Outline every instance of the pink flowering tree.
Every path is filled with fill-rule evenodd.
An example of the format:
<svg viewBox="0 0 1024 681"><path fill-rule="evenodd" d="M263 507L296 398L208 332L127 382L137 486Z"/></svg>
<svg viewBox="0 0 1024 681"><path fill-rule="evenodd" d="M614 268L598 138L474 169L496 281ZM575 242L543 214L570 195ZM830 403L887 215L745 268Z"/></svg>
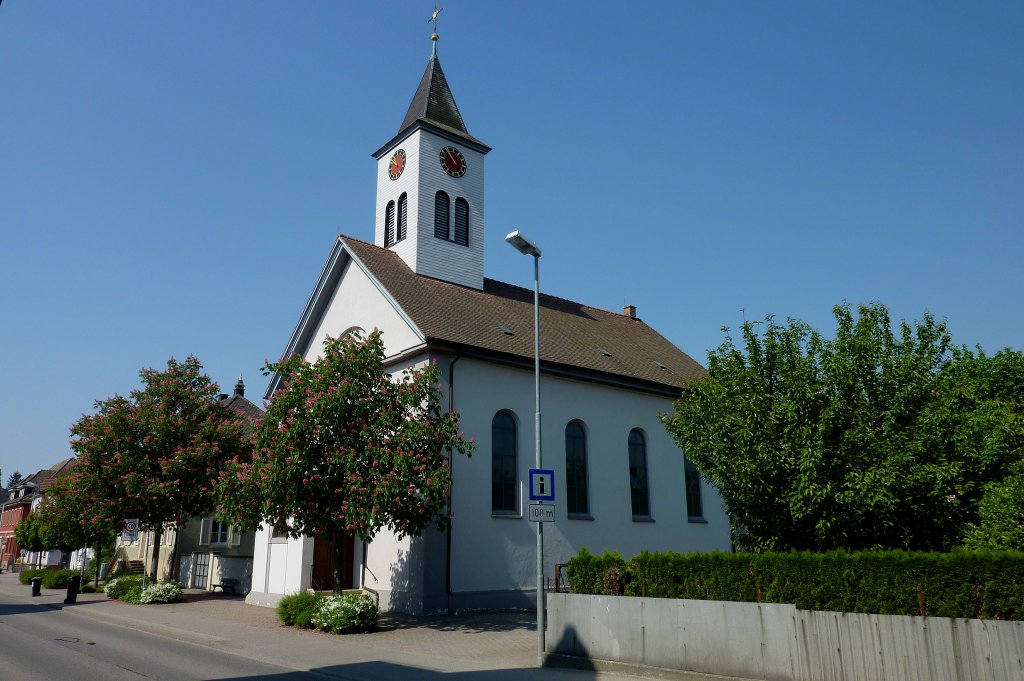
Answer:
<svg viewBox="0 0 1024 681"><path fill-rule="evenodd" d="M84 415L72 427L72 446L79 458L75 468L81 490L89 496L85 508L103 522L119 521L125 518L138 518L141 529L155 531L151 577L156 579L160 540L165 524L179 524L193 516L206 514L214 508L214 485L228 462L239 462L248 458L251 448L244 436L240 416L217 404L218 386L202 373L202 364L192 355L182 363L170 358L166 370L143 369L140 374L144 386L125 397L118 395L96 403L96 414Z"/></svg>
<svg viewBox="0 0 1024 681"><path fill-rule="evenodd" d="M255 430L255 449L251 463L240 462L223 474L217 493L222 516L246 530L268 524L294 537L318 535L334 539L334 590L340 590L342 538L349 533L367 542L384 527L400 536L418 535L432 524L442 531L450 526L448 503L451 481L449 457L456 452L469 456L473 446L458 430L458 414L442 412L438 369L434 365L392 376L384 366L384 348L379 331L364 339L354 334L325 341L323 356L311 364L297 355L266 367L266 373L276 372L284 386L275 392Z"/></svg>

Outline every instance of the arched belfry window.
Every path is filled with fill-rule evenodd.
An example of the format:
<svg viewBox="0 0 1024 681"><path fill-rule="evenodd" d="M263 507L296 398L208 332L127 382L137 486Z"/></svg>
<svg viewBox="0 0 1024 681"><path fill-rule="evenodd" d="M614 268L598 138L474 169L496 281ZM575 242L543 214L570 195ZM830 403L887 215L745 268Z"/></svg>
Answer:
<svg viewBox="0 0 1024 681"><path fill-rule="evenodd" d="M438 191L435 196L435 220L434 233L436 238L447 240L449 239L449 226L450 200L448 194L442 191Z"/></svg>
<svg viewBox="0 0 1024 681"><path fill-rule="evenodd" d="M403 192L400 196L398 202L398 229L397 240L400 241L405 239L407 235L408 209L408 199L407 194Z"/></svg>
<svg viewBox="0 0 1024 681"><path fill-rule="evenodd" d="M632 429L629 434L628 442L629 464L629 476L632 514L635 519L650 518L650 511L647 464L646 439L640 429Z"/></svg>
<svg viewBox="0 0 1024 681"><path fill-rule="evenodd" d="M386 208L385 217L384 247L387 248L395 243L395 201L389 201Z"/></svg>
<svg viewBox="0 0 1024 681"><path fill-rule="evenodd" d="M510 412L502 410L496 413L492 420L492 514L513 514L517 512L517 425L514 417Z"/></svg>
<svg viewBox="0 0 1024 681"><path fill-rule="evenodd" d="M468 203L462 196L455 199L454 224L454 241L459 244L464 246L468 246L469 229L469 208Z"/></svg>

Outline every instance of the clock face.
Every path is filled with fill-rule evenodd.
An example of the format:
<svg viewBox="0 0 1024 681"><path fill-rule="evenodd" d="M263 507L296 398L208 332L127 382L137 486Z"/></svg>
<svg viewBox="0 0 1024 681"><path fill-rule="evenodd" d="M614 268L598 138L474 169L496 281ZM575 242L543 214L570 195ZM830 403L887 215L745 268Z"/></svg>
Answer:
<svg viewBox="0 0 1024 681"><path fill-rule="evenodd" d="M397 180L401 175L404 170L406 163L406 154L403 149L398 149L392 156L389 164L388 173L391 180Z"/></svg>
<svg viewBox="0 0 1024 681"><path fill-rule="evenodd" d="M466 174L467 166L466 159L460 151L454 147L449 146L443 148L440 153L440 162L442 167L446 173L453 177L461 177Z"/></svg>

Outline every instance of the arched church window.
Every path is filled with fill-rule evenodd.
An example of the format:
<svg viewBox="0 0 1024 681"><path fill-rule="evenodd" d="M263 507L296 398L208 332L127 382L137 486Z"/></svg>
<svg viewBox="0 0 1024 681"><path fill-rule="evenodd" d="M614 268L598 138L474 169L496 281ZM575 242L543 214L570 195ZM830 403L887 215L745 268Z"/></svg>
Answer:
<svg viewBox="0 0 1024 681"><path fill-rule="evenodd" d="M650 518L650 512L647 463L646 441L644 435L639 429L633 429L629 434L628 441L629 463L629 476L632 514L634 519L641 518Z"/></svg>
<svg viewBox="0 0 1024 681"><path fill-rule="evenodd" d="M469 208L468 203L464 198L460 197L455 199L454 224L454 241L459 244L464 246L468 246L469 227Z"/></svg>
<svg viewBox="0 0 1024 681"><path fill-rule="evenodd" d="M517 510L517 430L515 418L510 412L503 410L496 413L492 420L492 514L514 514Z"/></svg>
<svg viewBox="0 0 1024 681"><path fill-rule="evenodd" d="M407 194L403 192L399 198L398 203L398 229L397 240L400 241L405 239L407 235L408 201Z"/></svg>
<svg viewBox="0 0 1024 681"><path fill-rule="evenodd" d="M386 208L385 223L384 246L386 248L394 244L395 240L395 201L389 201Z"/></svg>
<svg viewBox="0 0 1024 681"><path fill-rule="evenodd" d="M449 226L450 200L448 194L442 191L438 191L435 196L435 221L434 232L436 238L447 240L449 239Z"/></svg>

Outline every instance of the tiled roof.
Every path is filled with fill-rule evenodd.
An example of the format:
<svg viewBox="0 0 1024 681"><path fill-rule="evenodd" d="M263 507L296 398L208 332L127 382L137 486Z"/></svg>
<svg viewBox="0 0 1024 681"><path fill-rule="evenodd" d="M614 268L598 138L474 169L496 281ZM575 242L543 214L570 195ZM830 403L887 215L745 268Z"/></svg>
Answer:
<svg viewBox="0 0 1024 681"><path fill-rule="evenodd" d="M233 394L223 399L219 400L219 404L233 411L241 416L243 420L243 429L246 436L251 436L255 423L263 413L262 409L243 396L237 394Z"/></svg>
<svg viewBox="0 0 1024 681"><path fill-rule="evenodd" d="M67 474L76 462L76 458L72 457L61 461L56 464L49 469L40 470L19 481L12 489L24 487L30 484L33 485L38 493L45 493L59 479Z"/></svg>
<svg viewBox="0 0 1024 681"><path fill-rule="evenodd" d="M381 284L429 341L465 346L522 358L533 359L533 290L485 278L482 291L415 274L395 252L343 235L340 241ZM676 390L689 381L705 374L704 368L641 320L556 297L542 294L540 298L541 356L543 363L658 385Z"/></svg>

